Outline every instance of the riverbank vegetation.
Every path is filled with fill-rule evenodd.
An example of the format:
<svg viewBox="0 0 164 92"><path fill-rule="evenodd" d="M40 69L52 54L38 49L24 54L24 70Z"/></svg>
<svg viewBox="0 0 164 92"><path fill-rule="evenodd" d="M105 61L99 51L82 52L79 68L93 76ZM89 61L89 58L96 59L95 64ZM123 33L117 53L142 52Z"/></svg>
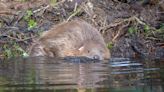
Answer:
<svg viewBox="0 0 164 92"><path fill-rule="evenodd" d="M37 38L43 31L47 31L53 25L60 23L64 21L69 21L75 18L80 18L90 23L94 26L100 31L104 38L106 42L108 47L111 51L113 57L122 57L143 58L147 57L156 58L164 58L164 1L162 0L0 0L0 59L22 56L27 57L30 49L32 42L37 40Z"/></svg>

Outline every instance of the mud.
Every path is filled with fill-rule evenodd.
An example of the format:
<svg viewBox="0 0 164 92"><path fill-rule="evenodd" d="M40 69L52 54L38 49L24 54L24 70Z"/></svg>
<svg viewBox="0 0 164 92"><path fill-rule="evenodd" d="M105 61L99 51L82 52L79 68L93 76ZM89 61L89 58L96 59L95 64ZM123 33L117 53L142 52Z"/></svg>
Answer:
<svg viewBox="0 0 164 92"><path fill-rule="evenodd" d="M71 0L58 0L54 4L53 0L30 0L26 1L8 0L1 0L0 3L1 8L0 13L0 47L1 45L0 52L0 58L6 58L4 45L9 48L14 49L13 43L17 43L26 53L30 50L28 49L32 42L38 36L40 32L45 31L51 28L51 26L60 23L64 21L69 21L75 18L80 18L86 21L95 26L101 32L104 37L105 41L109 46L111 50L112 57L120 57L143 58L147 57L156 58L164 58L164 39L163 35L164 25L164 1L162 0ZM29 29L28 21L23 18L28 15L27 10L33 11L28 20L32 19L38 24L34 27ZM16 55L17 56L21 56L22 52Z"/></svg>

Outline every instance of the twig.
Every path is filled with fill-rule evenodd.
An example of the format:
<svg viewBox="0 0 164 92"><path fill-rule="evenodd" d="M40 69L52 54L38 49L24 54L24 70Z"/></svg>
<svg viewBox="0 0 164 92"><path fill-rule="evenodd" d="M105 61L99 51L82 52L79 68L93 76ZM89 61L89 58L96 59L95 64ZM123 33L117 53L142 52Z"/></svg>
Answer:
<svg viewBox="0 0 164 92"><path fill-rule="evenodd" d="M58 2L53 6L55 6L63 3L67 0L62 0Z"/></svg>
<svg viewBox="0 0 164 92"><path fill-rule="evenodd" d="M120 36L121 32L122 29L128 26L129 26L130 22L128 22L128 23L120 28L119 29L116 35L113 37L112 42L116 42L114 41Z"/></svg>
<svg viewBox="0 0 164 92"><path fill-rule="evenodd" d="M39 8L39 9L33 11L33 13L36 13L41 11L42 9L44 13L44 11L48 8L51 6L49 5L47 5L47 6Z"/></svg>
<svg viewBox="0 0 164 92"><path fill-rule="evenodd" d="M2 35L0 36L4 36L17 41L18 42L20 42L28 40L36 37L36 36L31 37L23 39L18 39L18 38L7 35Z"/></svg>
<svg viewBox="0 0 164 92"><path fill-rule="evenodd" d="M0 15L19 15L17 13L9 11L0 11Z"/></svg>
<svg viewBox="0 0 164 92"><path fill-rule="evenodd" d="M77 14L82 10L79 8L78 7L77 11L76 11L72 14L70 15L66 21L67 22L73 17L77 15L75 14Z"/></svg>
<svg viewBox="0 0 164 92"><path fill-rule="evenodd" d="M75 3L74 12L76 12L78 4L76 3L78 2Z"/></svg>
<svg viewBox="0 0 164 92"><path fill-rule="evenodd" d="M140 19L135 16L134 16L130 19L132 20L136 20L139 24L146 25L146 23L142 22Z"/></svg>
<svg viewBox="0 0 164 92"><path fill-rule="evenodd" d="M140 20L140 19L135 16L128 18L116 23L112 23L108 25L101 28L100 29L100 30L104 30L108 29L112 27L115 27L125 22L134 21L136 20L139 24L146 25L145 23Z"/></svg>

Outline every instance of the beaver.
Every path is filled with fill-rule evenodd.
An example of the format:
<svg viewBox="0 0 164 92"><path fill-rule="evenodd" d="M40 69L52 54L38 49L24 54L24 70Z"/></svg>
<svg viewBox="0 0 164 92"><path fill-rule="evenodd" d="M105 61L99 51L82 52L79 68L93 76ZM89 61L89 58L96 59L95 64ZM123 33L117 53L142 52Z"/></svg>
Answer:
<svg viewBox="0 0 164 92"><path fill-rule="evenodd" d="M76 19L68 22L64 22L60 24L56 25L53 26L50 30L43 32L37 42L35 42L31 49L30 56L39 56L58 57L77 56L84 56L93 59L97 59L101 60L108 59L110 58L110 54L109 50L106 46L106 45L102 36L96 28L95 28L85 21L80 19Z"/></svg>

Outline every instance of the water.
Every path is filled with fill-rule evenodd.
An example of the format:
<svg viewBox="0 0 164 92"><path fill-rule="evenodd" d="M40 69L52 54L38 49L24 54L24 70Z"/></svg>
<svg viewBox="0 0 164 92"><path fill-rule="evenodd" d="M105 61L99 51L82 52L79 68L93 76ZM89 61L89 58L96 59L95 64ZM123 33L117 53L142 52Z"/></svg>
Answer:
<svg viewBox="0 0 164 92"><path fill-rule="evenodd" d="M164 61L158 61L160 60L155 61L143 60L131 60L127 58L114 58L109 61L111 62L103 62L95 61L84 59L85 60L69 58L64 60L62 59L47 58L41 57L36 58L22 58L12 59L5 61L0 61L0 92L37 92L164 92Z"/></svg>

